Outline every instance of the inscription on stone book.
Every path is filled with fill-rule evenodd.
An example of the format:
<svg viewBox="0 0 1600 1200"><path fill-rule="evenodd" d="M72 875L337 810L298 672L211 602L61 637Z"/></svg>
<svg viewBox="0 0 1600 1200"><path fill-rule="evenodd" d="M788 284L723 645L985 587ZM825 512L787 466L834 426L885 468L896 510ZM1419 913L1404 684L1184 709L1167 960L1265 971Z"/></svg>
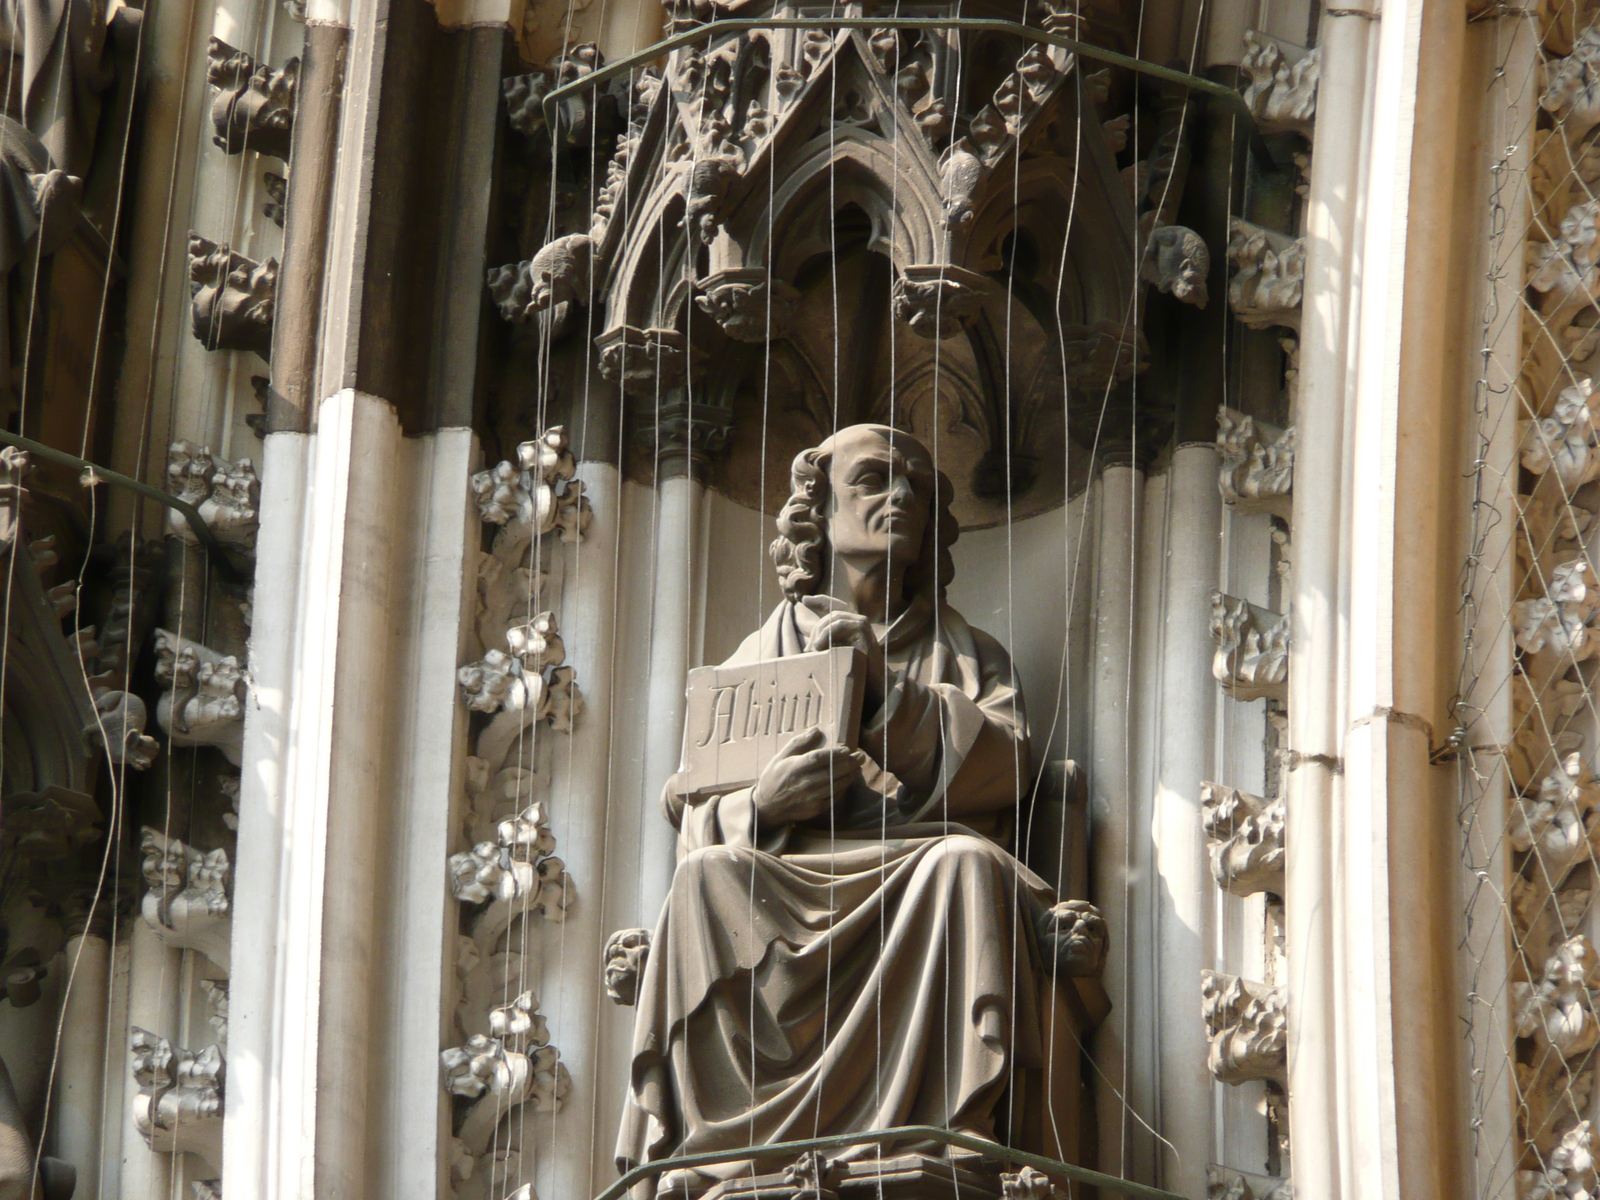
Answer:
<svg viewBox="0 0 1600 1200"><path fill-rule="evenodd" d="M689 673L681 773L682 794L692 798L724 793L752 785L769 760L796 734L820 726L829 741L856 748L862 707L864 659L857 650L846 647L739 665L697 668Z"/></svg>

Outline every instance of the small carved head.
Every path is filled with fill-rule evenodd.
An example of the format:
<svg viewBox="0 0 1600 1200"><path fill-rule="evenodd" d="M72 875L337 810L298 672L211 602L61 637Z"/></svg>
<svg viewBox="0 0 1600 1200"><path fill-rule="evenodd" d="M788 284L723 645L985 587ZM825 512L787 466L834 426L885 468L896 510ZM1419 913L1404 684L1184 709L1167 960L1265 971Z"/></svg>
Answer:
<svg viewBox="0 0 1600 1200"><path fill-rule="evenodd" d="M1098 908L1086 901L1072 900L1056 904L1042 916L1037 929L1039 948L1048 968L1052 963L1060 977L1097 977L1103 972L1107 943L1107 925Z"/></svg>
<svg viewBox="0 0 1600 1200"><path fill-rule="evenodd" d="M603 980L607 994L615 1004L632 1007L637 1002L638 990L650 949L651 930L642 928L632 928L612 932L605 945L603 955Z"/></svg>
<svg viewBox="0 0 1600 1200"><path fill-rule="evenodd" d="M950 551L959 529L949 510L953 487L921 442L908 433L877 425L856 425L839 431L820 445L798 454L791 468L791 496L777 518L779 536L769 548L785 593L792 601L814 593L823 585L831 547L844 551L845 545L833 546L830 535L836 522L838 536L854 551L878 550L910 562L904 585L906 597L926 593L941 599L954 570Z"/></svg>

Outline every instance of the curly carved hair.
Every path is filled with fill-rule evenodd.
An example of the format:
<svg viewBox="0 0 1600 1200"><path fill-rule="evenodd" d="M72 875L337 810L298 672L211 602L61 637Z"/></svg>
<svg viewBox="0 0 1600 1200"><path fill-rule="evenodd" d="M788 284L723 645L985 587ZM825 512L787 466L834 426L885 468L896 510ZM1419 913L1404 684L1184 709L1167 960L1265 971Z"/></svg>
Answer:
<svg viewBox="0 0 1600 1200"><path fill-rule="evenodd" d="M769 548L785 595L791 602L815 593L827 576L829 546L827 532L830 494L829 474L833 452L834 437L795 456L791 469L791 494L777 517L778 536ZM931 497L930 514L916 562L907 572L904 585L907 597L922 594L941 602L954 570L951 548L959 536L959 527L950 510L954 490L947 476L935 468L935 495ZM932 458L918 440L905 432L874 426L894 445L918 450L931 462Z"/></svg>

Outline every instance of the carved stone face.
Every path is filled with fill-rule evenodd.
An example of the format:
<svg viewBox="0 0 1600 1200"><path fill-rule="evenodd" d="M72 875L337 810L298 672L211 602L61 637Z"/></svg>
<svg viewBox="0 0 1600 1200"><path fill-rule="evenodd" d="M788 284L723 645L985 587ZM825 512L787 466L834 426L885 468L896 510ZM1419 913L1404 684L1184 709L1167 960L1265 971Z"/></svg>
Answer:
<svg viewBox="0 0 1600 1200"><path fill-rule="evenodd" d="M919 442L907 436L896 436L892 445L884 429L863 424L840 431L831 440L829 537L835 552L842 556L892 556L895 563L914 564L918 558L929 517L936 475L931 460Z"/></svg>
<svg viewBox="0 0 1600 1200"><path fill-rule="evenodd" d="M620 1005L631 1006L636 1002L639 985L650 948L651 930L635 928L617 931L610 936L604 949L603 979L606 992L613 1002Z"/></svg>

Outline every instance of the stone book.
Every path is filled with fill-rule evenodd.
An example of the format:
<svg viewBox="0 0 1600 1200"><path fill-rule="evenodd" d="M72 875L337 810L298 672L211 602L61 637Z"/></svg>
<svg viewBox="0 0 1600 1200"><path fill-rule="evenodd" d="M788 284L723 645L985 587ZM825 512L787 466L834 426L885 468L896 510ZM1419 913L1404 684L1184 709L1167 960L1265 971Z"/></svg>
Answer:
<svg viewBox="0 0 1600 1200"><path fill-rule="evenodd" d="M754 784L762 769L794 735L819 726L829 742L857 748L864 690L865 657L857 649L845 647L744 664L698 668L689 672L681 774L682 795L690 799L730 792Z"/></svg>

